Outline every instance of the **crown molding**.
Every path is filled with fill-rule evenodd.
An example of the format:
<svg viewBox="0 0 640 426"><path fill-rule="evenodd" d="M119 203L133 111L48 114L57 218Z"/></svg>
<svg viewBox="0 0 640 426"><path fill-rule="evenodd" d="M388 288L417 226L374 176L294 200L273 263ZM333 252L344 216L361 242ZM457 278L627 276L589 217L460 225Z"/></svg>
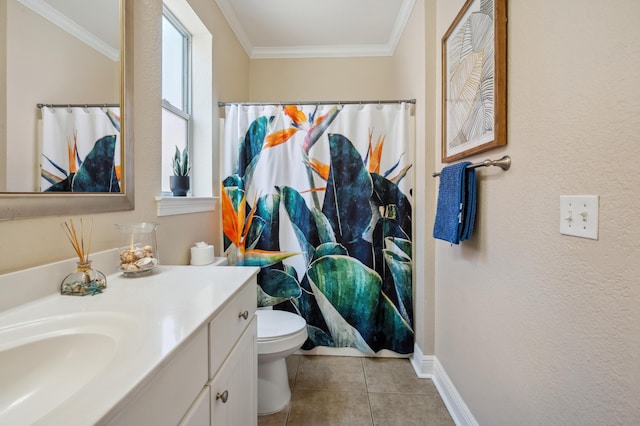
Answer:
<svg viewBox="0 0 640 426"><path fill-rule="evenodd" d="M18 0L18 2L62 29L109 58L115 62L120 61L120 53L118 49L111 46L74 21L70 19L46 3L40 0Z"/></svg>
<svg viewBox="0 0 640 426"><path fill-rule="evenodd" d="M234 10L229 0L216 0L217 4L238 40L250 59L313 58L344 57L389 56L393 55L408 21L416 0L402 0L388 43L382 44L339 45L307 46L291 46L269 47L257 46L252 43Z"/></svg>

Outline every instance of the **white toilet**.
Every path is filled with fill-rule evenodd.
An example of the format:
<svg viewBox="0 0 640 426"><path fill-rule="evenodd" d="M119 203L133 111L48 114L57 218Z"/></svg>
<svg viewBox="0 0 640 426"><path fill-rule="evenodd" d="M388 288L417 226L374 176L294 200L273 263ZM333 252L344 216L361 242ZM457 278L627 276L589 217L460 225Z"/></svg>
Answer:
<svg viewBox="0 0 640 426"><path fill-rule="evenodd" d="M267 415L280 411L289 403L291 393L289 385L285 358L297 351L304 343L307 338L306 321L300 316L286 311L265 309L256 310L258 334L257 342L258 356L258 415Z"/></svg>

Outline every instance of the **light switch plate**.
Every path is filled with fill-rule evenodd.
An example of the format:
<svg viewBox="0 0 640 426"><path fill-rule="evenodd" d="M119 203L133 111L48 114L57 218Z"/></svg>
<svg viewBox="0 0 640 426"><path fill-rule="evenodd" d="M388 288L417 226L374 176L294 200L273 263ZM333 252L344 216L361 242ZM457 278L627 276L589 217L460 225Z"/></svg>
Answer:
<svg viewBox="0 0 640 426"><path fill-rule="evenodd" d="M599 202L599 196L595 195L583 195L573 196L565 195L560 197L560 234L575 236L590 239L598 240Z"/></svg>

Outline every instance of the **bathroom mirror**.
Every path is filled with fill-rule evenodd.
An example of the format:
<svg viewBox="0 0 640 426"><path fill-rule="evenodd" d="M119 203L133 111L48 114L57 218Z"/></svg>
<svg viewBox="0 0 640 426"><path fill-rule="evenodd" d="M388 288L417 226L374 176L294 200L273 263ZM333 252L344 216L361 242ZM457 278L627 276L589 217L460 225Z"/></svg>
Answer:
<svg viewBox="0 0 640 426"><path fill-rule="evenodd" d="M133 140L132 130L133 32L133 0L105 0L98 2L83 0L8 0L0 3L0 33L6 42L0 42L0 221L32 217L97 213L134 209ZM78 106L112 104L119 105L119 148L116 153L119 157L119 192L39 192L37 182L40 178L41 146L37 146L43 134L38 103ZM57 53L51 53L55 59L43 65L40 61L42 54L29 53L29 46L45 46L53 37L65 41L64 64L54 65ZM92 13L96 27L88 34L77 34L74 23L84 20L80 10L87 10ZM15 23L23 20L46 27L42 32L15 32ZM103 34L109 31L116 31L115 49L111 49L99 36L91 40L94 34ZM108 20L98 3L104 5L111 1L114 19ZM30 175L23 179L15 179L13 172L23 164ZM82 74L94 78L81 80L73 70L79 66L83 62ZM93 56L90 60L81 60L80 49L89 50ZM23 60L19 73L11 62L18 56ZM29 180L36 183L22 186L14 183ZM16 124L23 116L29 120L26 125ZM75 16L62 14L65 5ZM54 76L66 76L66 80L51 80ZM36 92L32 86L39 85L45 89ZM35 13L34 5L47 13ZM28 136L20 134L27 128ZM76 155L79 161L86 160Z"/></svg>

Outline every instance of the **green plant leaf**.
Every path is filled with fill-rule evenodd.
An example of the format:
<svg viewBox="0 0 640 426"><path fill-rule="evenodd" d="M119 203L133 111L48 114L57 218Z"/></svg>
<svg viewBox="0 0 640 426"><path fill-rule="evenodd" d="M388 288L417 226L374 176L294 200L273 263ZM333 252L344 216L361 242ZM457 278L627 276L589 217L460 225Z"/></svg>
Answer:
<svg viewBox="0 0 640 426"><path fill-rule="evenodd" d="M267 128L271 118L264 116L259 117L251 123L245 135L244 140L240 143L239 150L239 155L238 168L236 172L239 176L244 177L248 166L254 159L254 157L258 156L262 150L263 145L267 132Z"/></svg>
<svg viewBox="0 0 640 426"><path fill-rule="evenodd" d="M371 209L369 201L373 191L371 178L364 165L358 152L347 138L338 134L329 134L329 140L331 161L330 162L330 171L322 211L328 220L336 236L336 241L345 245L359 239L366 230L371 218Z"/></svg>
<svg viewBox="0 0 640 426"><path fill-rule="evenodd" d="M309 283L318 289L341 318L356 329L361 336L368 342L375 334L375 326L382 281L379 275L356 259L347 256L335 255L322 257L311 264L308 271ZM318 303L329 328L336 343L343 337L334 336L334 331L344 332L344 325L331 323L339 320L326 304L320 303L320 295L314 290ZM332 332L332 327L336 327Z"/></svg>
<svg viewBox="0 0 640 426"><path fill-rule="evenodd" d="M296 278L281 270L269 269L262 269L259 274L259 280L262 284L258 287L259 291L258 295L259 301L259 306L272 306L294 298L297 298L301 296L302 291Z"/></svg>
<svg viewBox="0 0 640 426"><path fill-rule="evenodd" d="M324 243L316 247L315 254L315 260L319 259L324 256L335 255L341 255L348 256L349 254L346 248L340 244L336 243Z"/></svg>
<svg viewBox="0 0 640 426"><path fill-rule="evenodd" d="M301 348L307 350L312 349L317 346L335 347L336 345L332 338L328 333L321 329L315 326L307 325L308 341L306 342L312 342L312 346L306 344Z"/></svg>
<svg viewBox="0 0 640 426"><path fill-rule="evenodd" d="M382 291L379 305L378 326L379 326L377 347L388 349L398 353L404 354L413 352L414 346L414 332L410 325L405 321L391 301L383 291Z"/></svg>
<svg viewBox="0 0 640 426"><path fill-rule="evenodd" d="M302 249L305 253L306 261L308 265L314 257L314 248L320 244L320 241L314 218L301 195L295 189L285 186L280 189L281 198L299 243Z"/></svg>
<svg viewBox="0 0 640 426"><path fill-rule="evenodd" d="M412 324L411 316L413 311L412 308L412 265L411 258L407 256L405 252L394 242L395 238L386 238L385 241L387 248L383 250L384 254L384 258L391 272L393 279L396 292L398 296L399 302L397 307L399 312L408 324Z"/></svg>
<svg viewBox="0 0 640 426"><path fill-rule="evenodd" d="M326 217L321 211L314 207L311 209L311 213L314 219L317 228L319 239L321 243L335 243L336 239L335 234L331 226L331 224Z"/></svg>
<svg viewBox="0 0 640 426"><path fill-rule="evenodd" d="M265 267L270 266L283 260L288 258L299 254L300 253L282 252L276 252L257 250L247 250L244 255L241 265L244 266L256 266L264 268Z"/></svg>
<svg viewBox="0 0 640 426"><path fill-rule="evenodd" d="M372 199L373 203L380 207L384 207L387 212L387 216L395 220L408 238L411 234L412 208L410 201L400 190L396 184L378 174L371 173L373 185L373 195ZM391 205L393 210L392 217L391 216Z"/></svg>
<svg viewBox="0 0 640 426"><path fill-rule="evenodd" d="M186 146L181 152L179 148L175 145L175 151L172 163L173 172L175 176L187 176L190 171L188 148Z"/></svg>
<svg viewBox="0 0 640 426"><path fill-rule="evenodd" d="M372 354L374 353L358 330L349 324L340 314L320 289L311 282L311 286L316 297L318 304L328 326L331 335L331 339L337 347L352 347L357 349L366 354Z"/></svg>
<svg viewBox="0 0 640 426"><path fill-rule="evenodd" d="M249 229L246 236L246 240L245 245L246 249L255 249L261 238L263 232L266 226L266 222L260 217L254 216Z"/></svg>
<svg viewBox="0 0 640 426"><path fill-rule="evenodd" d="M385 237L384 242L385 244L385 248L390 250L402 258L403 257L410 261L412 257L412 245L411 241L407 239L390 237Z"/></svg>

